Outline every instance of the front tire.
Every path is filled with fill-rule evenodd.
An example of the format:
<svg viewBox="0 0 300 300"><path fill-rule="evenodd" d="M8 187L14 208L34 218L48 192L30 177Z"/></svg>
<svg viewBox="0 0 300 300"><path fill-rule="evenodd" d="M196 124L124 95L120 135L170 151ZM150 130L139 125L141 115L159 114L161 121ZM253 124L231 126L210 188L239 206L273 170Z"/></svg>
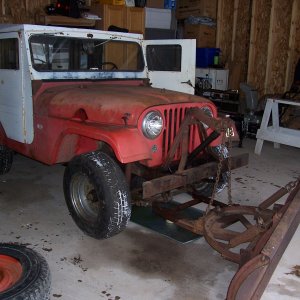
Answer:
<svg viewBox="0 0 300 300"><path fill-rule="evenodd" d="M111 237L124 230L130 220L131 210L131 200L128 185L122 171L116 162L106 154L102 152L97 151L75 157L68 165L65 171L64 178L64 192L67 205L73 219L79 228L88 235L98 239L103 239Z"/></svg>

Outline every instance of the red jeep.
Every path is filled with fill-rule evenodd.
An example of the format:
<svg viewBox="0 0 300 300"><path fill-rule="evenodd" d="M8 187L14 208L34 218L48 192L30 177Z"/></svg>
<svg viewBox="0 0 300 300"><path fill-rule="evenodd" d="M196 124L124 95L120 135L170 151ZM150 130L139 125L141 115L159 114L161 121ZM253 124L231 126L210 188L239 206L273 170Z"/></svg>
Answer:
<svg viewBox="0 0 300 300"><path fill-rule="evenodd" d="M64 193L69 210L76 223L85 233L96 238L107 238L123 230L130 219L131 205L141 201L147 203L169 199L173 189L188 191L192 189L202 195L211 196L218 158L224 159L228 156L223 137L228 124L218 119L215 105L209 100L192 95L195 70L195 40L144 41L140 35L82 29L61 28L30 25L0 25L0 44L0 170L2 174L8 172L12 163L13 151L49 165L58 164L67 164L64 176ZM222 176L216 189L222 189L226 183L226 171L222 168Z"/></svg>

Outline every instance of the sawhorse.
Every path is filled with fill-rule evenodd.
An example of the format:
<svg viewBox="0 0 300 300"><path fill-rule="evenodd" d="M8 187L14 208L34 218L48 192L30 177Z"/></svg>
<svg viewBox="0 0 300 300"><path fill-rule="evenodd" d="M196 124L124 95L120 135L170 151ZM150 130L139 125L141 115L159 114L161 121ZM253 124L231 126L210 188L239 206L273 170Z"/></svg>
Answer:
<svg viewBox="0 0 300 300"><path fill-rule="evenodd" d="M266 105L263 116L260 128L257 132L256 136L257 140L255 148L255 154L260 155L262 148L264 140L274 142L274 148L279 148L281 143L283 144L300 148L300 130L291 129L282 127L279 126L279 113L278 104L280 103L290 105L300 106L300 102L294 102L285 100L277 99L268 99ZM272 112L272 125L268 127L271 114Z"/></svg>

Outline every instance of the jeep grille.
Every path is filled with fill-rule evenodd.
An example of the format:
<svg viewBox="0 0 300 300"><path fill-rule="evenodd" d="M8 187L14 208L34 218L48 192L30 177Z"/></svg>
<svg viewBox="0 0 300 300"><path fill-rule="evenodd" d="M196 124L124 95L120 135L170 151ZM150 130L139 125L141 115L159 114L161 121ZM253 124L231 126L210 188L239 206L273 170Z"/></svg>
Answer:
<svg viewBox="0 0 300 300"><path fill-rule="evenodd" d="M165 129L163 133L163 159L165 159L172 145L176 135L178 132L181 124L184 119L187 109L196 106L186 106L182 107L182 105L179 107L173 107L169 109L165 109L163 113L165 118L166 124ZM190 154L200 143L200 141L197 126L195 125L190 126L189 139L189 144L188 148ZM179 160L181 156L181 147L179 147L175 154L174 160Z"/></svg>

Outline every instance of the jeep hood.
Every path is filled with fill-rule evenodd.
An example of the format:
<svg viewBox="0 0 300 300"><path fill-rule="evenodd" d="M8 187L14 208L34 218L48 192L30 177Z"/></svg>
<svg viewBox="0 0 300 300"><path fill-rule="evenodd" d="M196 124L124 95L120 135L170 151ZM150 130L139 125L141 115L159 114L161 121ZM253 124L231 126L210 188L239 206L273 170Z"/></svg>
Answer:
<svg viewBox="0 0 300 300"><path fill-rule="evenodd" d="M141 113L146 109L154 106L203 101L207 103L209 100L195 96L168 90L141 86L127 86L123 84L118 85L96 84L86 84L62 86L57 86L46 89L35 101L35 113L39 115L47 115L51 117L55 117L67 119L76 119L77 116L83 113L88 121L97 123L114 125L124 125L124 116L128 116L126 124L135 126Z"/></svg>

